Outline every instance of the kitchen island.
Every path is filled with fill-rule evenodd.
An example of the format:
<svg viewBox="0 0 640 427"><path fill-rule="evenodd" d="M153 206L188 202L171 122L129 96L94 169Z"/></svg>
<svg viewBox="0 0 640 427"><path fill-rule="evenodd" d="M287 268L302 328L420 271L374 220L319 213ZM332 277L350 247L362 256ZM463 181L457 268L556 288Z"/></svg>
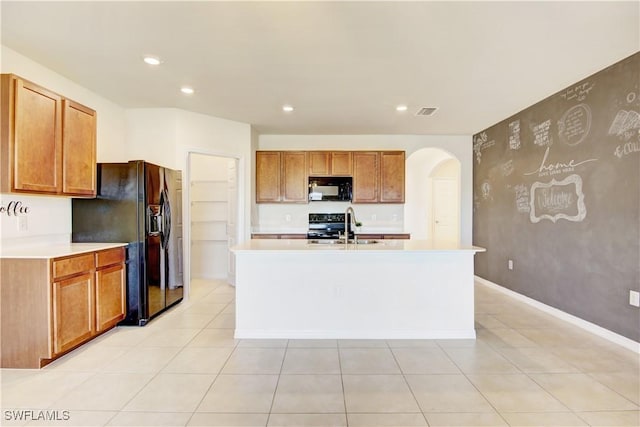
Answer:
<svg viewBox="0 0 640 427"><path fill-rule="evenodd" d="M415 240L385 240L370 244L332 244L312 243L307 240L251 240L232 248L236 258L236 338L345 339L475 339L474 318L474 255L484 248Z"/></svg>

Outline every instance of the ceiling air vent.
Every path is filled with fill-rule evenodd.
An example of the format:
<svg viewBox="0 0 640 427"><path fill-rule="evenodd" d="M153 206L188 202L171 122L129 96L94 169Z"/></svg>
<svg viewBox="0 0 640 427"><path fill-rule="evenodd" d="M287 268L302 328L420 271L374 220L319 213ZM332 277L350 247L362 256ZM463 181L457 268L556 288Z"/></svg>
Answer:
<svg viewBox="0 0 640 427"><path fill-rule="evenodd" d="M437 109L437 107L422 107L422 108L418 110L415 114L417 116L430 116L434 114Z"/></svg>

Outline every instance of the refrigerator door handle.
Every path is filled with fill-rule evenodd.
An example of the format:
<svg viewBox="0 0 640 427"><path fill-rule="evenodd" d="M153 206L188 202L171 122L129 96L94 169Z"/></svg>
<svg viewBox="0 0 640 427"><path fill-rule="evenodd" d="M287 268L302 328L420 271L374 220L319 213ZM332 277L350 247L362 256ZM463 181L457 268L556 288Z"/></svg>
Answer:
<svg viewBox="0 0 640 427"><path fill-rule="evenodd" d="M149 205L147 209L147 234L150 236L158 236L162 233L163 221L162 214L160 205Z"/></svg>
<svg viewBox="0 0 640 427"><path fill-rule="evenodd" d="M162 238L162 245L166 248L169 242L169 238L171 233L171 210L168 196L166 188L161 195L162 213L162 222L161 226Z"/></svg>

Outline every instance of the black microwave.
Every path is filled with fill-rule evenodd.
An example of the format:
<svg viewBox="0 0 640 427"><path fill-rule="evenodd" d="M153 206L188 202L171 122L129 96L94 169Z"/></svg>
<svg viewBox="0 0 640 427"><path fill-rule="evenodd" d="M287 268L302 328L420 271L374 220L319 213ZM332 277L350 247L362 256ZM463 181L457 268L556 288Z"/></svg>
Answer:
<svg viewBox="0 0 640 427"><path fill-rule="evenodd" d="M352 197L352 177L309 177L309 201L351 201Z"/></svg>

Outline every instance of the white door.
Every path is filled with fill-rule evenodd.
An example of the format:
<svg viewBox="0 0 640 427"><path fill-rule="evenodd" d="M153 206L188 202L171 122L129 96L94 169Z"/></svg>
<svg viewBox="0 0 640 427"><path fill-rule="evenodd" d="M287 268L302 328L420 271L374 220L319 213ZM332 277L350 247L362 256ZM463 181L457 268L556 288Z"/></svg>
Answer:
<svg viewBox="0 0 640 427"><path fill-rule="evenodd" d="M459 242L459 201L458 180L451 178L433 178L433 240L440 242Z"/></svg>
<svg viewBox="0 0 640 427"><path fill-rule="evenodd" d="M238 194L237 181L237 159L233 159L229 161L228 176L228 217L227 226L228 248L230 248L236 245L237 241ZM235 255L229 249L228 252L228 283L235 286Z"/></svg>

